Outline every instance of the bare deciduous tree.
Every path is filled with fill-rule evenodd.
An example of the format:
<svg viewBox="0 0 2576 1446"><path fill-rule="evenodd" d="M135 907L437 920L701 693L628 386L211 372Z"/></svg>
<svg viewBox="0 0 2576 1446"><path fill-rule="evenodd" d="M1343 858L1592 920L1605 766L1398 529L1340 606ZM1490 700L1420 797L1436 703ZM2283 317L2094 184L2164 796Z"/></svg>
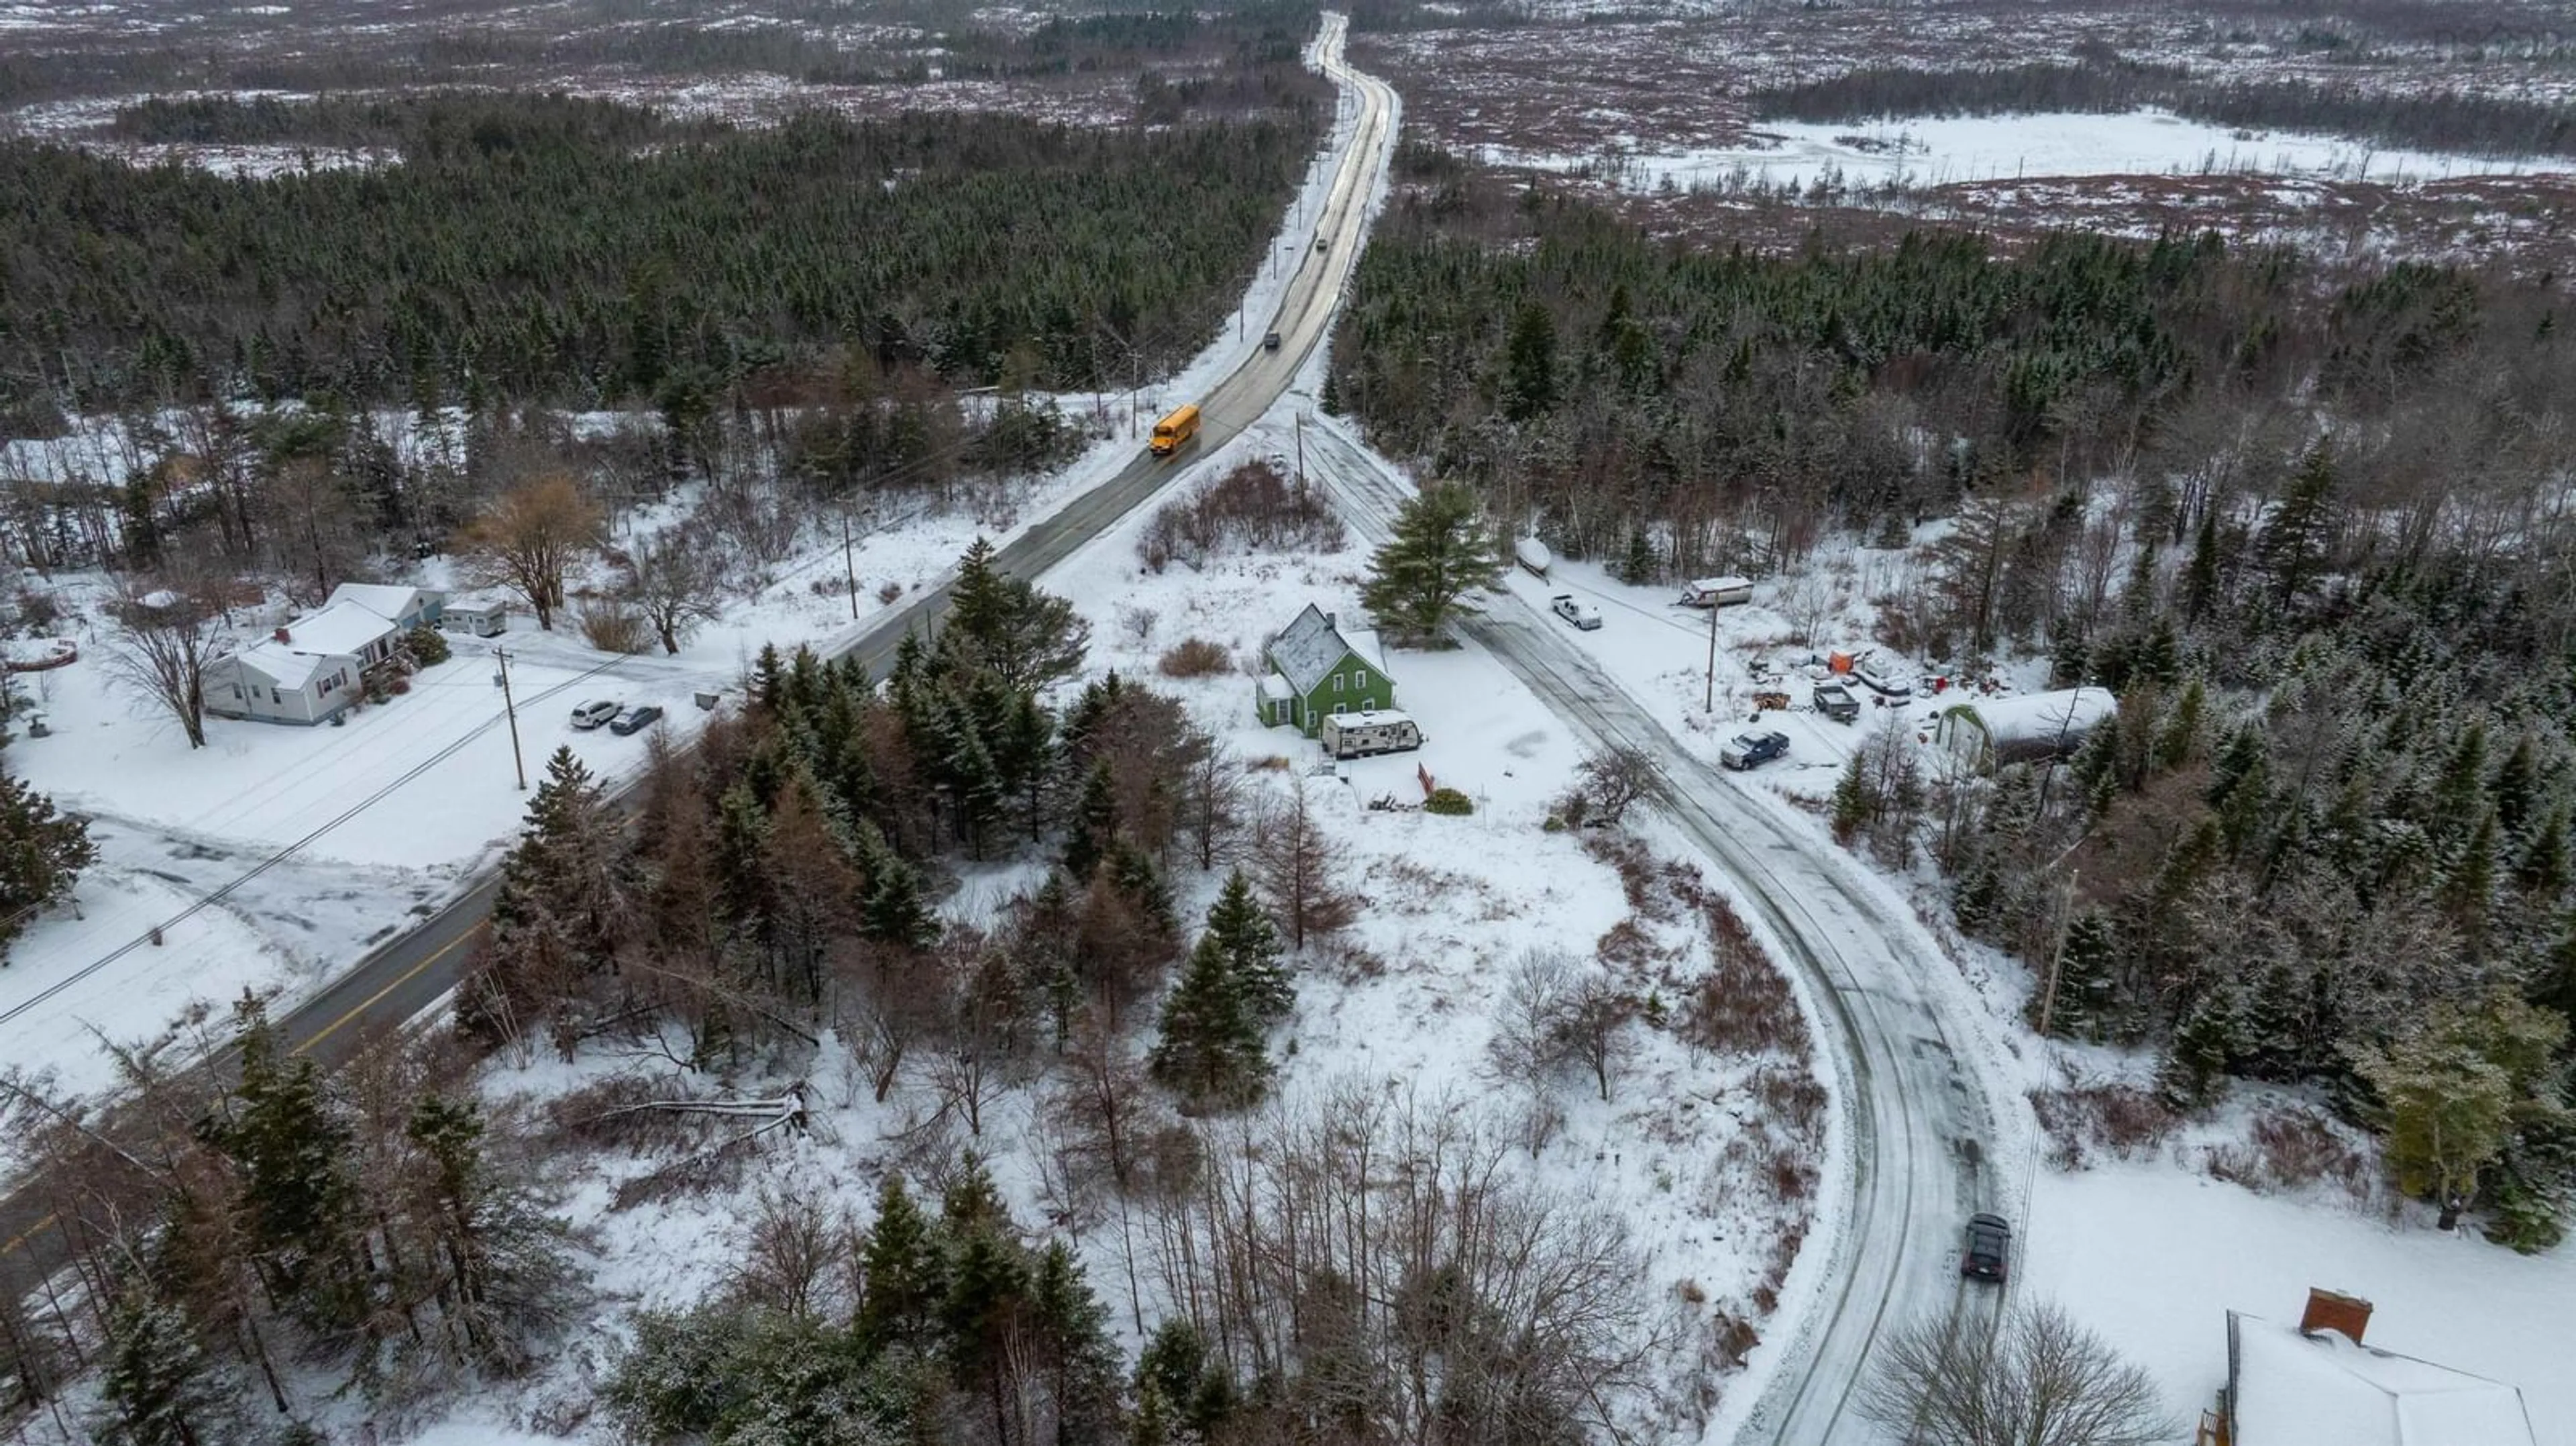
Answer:
<svg viewBox="0 0 2576 1446"><path fill-rule="evenodd" d="M677 654L685 637L701 624L714 621L720 615L716 602L721 569L712 539L691 528L682 527L644 543L631 553L624 567L623 594L651 627L668 654Z"/></svg>
<svg viewBox="0 0 2576 1446"><path fill-rule="evenodd" d="M601 518L598 508L583 496L570 477L559 473L540 477L499 497L460 539L460 548L478 581L511 589L528 603L542 628L550 630L555 613L565 605L564 576L570 565L599 541Z"/></svg>
<svg viewBox="0 0 2576 1446"><path fill-rule="evenodd" d="M736 1297L799 1320L841 1317L856 1305L845 1293L855 1274L850 1263L858 1228L845 1205L836 1205L808 1187L793 1185L761 1191L752 1216L744 1225L742 1257L733 1269L731 1287Z"/></svg>
<svg viewBox="0 0 2576 1446"><path fill-rule="evenodd" d="M209 583L174 579L158 587L130 581L109 608L119 626L105 654L109 674L153 708L166 710L178 721L192 749L204 747L205 672L229 648L229 634Z"/></svg>
<svg viewBox="0 0 2576 1446"><path fill-rule="evenodd" d="M1592 972L1577 983L1563 1001L1559 1028L1565 1054L1593 1076L1601 1100L1609 1101L1614 1077L1634 1055L1635 1042L1627 1028L1636 1015L1636 1002L1605 973Z"/></svg>
<svg viewBox="0 0 2576 1446"><path fill-rule="evenodd" d="M1586 803L1586 817L1600 819L1614 825L1620 821L1626 809L1645 797L1652 787L1656 776L1655 764L1643 751L1631 747L1615 746L1589 754L1577 769L1577 788Z"/></svg>
<svg viewBox="0 0 2576 1446"><path fill-rule="evenodd" d="M2014 1307L1991 1326L1975 1312L1921 1320L1889 1336L1863 1393L1862 1410L1869 1418L1924 1446L2149 1446L2177 1434L2153 1378L2052 1303Z"/></svg>
<svg viewBox="0 0 2576 1446"><path fill-rule="evenodd" d="M1524 954L1509 976L1486 1051L1488 1065L1499 1082L1524 1095L1523 1143L1534 1157L1542 1152L1565 1117L1554 1098L1553 1084L1565 1060L1561 1028L1571 980L1571 961L1561 953L1533 950Z"/></svg>

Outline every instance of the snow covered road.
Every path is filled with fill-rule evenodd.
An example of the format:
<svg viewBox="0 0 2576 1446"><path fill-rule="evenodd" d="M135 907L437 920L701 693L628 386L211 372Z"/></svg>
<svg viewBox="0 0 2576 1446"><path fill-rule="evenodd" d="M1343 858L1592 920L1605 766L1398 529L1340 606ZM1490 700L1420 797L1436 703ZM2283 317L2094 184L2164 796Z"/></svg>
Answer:
<svg viewBox="0 0 2576 1446"><path fill-rule="evenodd" d="M1743 1384L1761 1393L1729 1415L1738 1441L1800 1446L1873 1439L1874 1430L1853 1411L1870 1353L1883 1331L1923 1314L1965 1304L1992 1317L1994 1292L1963 1287L1955 1267L1966 1216L2003 1206L2021 1171L1997 1168L1992 1102L1974 1055L1972 1030L1953 1009L1938 945L1914 918L1866 883L1828 843L1779 819L1773 800L1760 799L1712 769L1525 602L1513 601L1463 628L1572 726L1599 744L1636 748L1655 760L1662 774L1658 802L1681 833L1724 872L1768 944L1803 976L1843 1106L1837 1153L1844 1168L1826 1173L1836 1199L1809 1240L1828 1269L1801 1268L1821 1296L1785 1339L1766 1340ZM1383 542L1410 487L1379 460L1326 426L1308 431L1317 470L1363 538Z"/></svg>

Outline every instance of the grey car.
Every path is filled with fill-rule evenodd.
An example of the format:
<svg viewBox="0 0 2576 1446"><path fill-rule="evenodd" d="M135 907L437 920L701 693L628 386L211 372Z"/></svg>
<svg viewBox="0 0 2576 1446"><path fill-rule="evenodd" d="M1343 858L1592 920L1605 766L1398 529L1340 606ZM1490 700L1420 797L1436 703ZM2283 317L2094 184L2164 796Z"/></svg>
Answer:
<svg viewBox="0 0 2576 1446"><path fill-rule="evenodd" d="M2000 1283L2008 1276L2011 1228L2001 1217L1988 1213L1973 1214L1968 1222L1961 1266L1961 1276Z"/></svg>
<svg viewBox="0 0 2576 1446"><path fill-rule="evenodd" d="M608 726L611 732L620 736L630 735L656 723L665 715L659 706L644 705L628 709L618 714Z"/></svg>

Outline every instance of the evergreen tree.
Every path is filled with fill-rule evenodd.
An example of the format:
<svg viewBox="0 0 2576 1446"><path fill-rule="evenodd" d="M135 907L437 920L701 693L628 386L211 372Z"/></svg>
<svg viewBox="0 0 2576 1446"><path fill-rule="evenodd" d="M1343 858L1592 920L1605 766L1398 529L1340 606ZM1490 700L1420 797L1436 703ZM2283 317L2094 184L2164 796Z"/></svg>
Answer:
<svg viewBox="0 0 2576 1446"><path fill-rule="evenodd" d="M239 1077L231 1119L208 1120L202 1133L239 1167L239 1210L271 1293L318 1330L358 1325L368 1310L356 1251L358 1215L350 1126L324 1095L319 1067L311 1057L285 1057L259 1003L247 994L237 1002Z"/></svg>
<svg viewBox="0 0 2576 1446"><path fill-rule="evenodd" d="M127 1289L110 1313L100 1377L100 1408L91 1423L102 1446L196 1446L221 1439L222 1412L231 1395L182 1311L138 1286Z"/></svg>
<svg viewBox="0 0 2576 1446"><path fill-rule="evenodd" d="M1256 897L1248 877L1239 869L1232 872L1207 917L1206 933L1225 954L1235 987L1254 1022L1265 1027L1284 1019L1294 1004L1295 989L1283 964L1284 947L1276 929Z"/></svg>
<svg viewBox="0 0 2576 1446"><path fill-rule="evenodd" d="M2488 787L2487 794L2496 809L2498 821L2507 837L2521 839L2527 827L2539 814L2541 779L2534 737L2527 731L2519 735Z"/></svg>
<svg viewBox="0 0 2576 1446"><path fill-rule="evenodd" d="M1501 391L1502 410L1512 421L1527 422L1555 405L1555 354L1557 343L1553 318L1546 308L1533 301L1522 304L1511 327Z"/></svg>
<svg viewBox="0 0 2576 1446"><path fill-rule="evenodd" d="M1651 538L1643 527L1632 527L1629 532L1625 554L1618 573L1621 582L1634 586L1650 585L1658 577L1659 567Z"/></svg>
<svg viewBox="0 0 2576 1446"><path fill-rule="evenodd" d="M940 1311L949 1291L943 1232L915 1203L900 1176L890 1174L880 1188L877 1213L862 1252L864 1288L852 1330L871 1352L899 1346L925 1348L933 1341Z"/></svg>
<svg viewBox="0 0 2576 1446"><path fill-rule="evenodd" d="M2516 880L2527 895L2540 900L2554 899L2566 889L2570 880L2570 853L2568 816L2563 810L2553 812L2533 831L2518 860L2515 871Z"/></svg>
<svg viewBox="0 0 2576 1446"><path fill-rule="evenodd" d="M2178 1108L2196 1109L2211 1102L2225 1085L2227 1071L2235 1053L2238 1028L2231 1002L2221 991L2210 991L2177 1022L2158 1072L2158 1087L2164 1097Z"/></svg>
<svg viewBox="0 0 2576 1446"><path fill-rule="evenodd" d="M2069 922L2056 967L2056 996L2050 1023L2053 1031L2064 1037L2102 1041L2110 1029L2107 1013L2115 993L2116 970L2122 953L2116 923L2100 910L2086 909Z"/></svg>
<svg viewBox="0 0 2576 1446"><path fill-rule="evenodd" d="M1201 1108L1231 1108L1258 1102L1272 1072L1260 1030L1222 942L1212 933L1202 937L1161 1013L1159 1037L1148 1058L1153 1076Z"/></svg>
<svg viewBox="0 0 2576 1446"><path fill-rule="evenodd" d="M2205 508L2195 537L2194 549L2186 569L2182 598L2182 609L2185 622L2195 628L2208 619L2222 602L2217 513L2213 506Z"/></svg>
<svg viewBox="0 0 2576 1446"><path fill-rule="evenodd" d="M1392 539L1375 553L1361 599L1383 626L1407 637L1427 641L1438 636L1454 613L1477 611L1470 592L1498 587L1507 564L1502 549L1481 518L1474 493L1462 484L1441 482L1404 503Z"/></svg>
<svg viewBox="0 0 2576 1446"><path fill-rule="evenodd" d="M937 940L942 929L931 908L918 870L897 854L872 825L861 829L859 863L865 891L860 910L860 934L873 942L925 949Z"/></svg>
<svg viewBox="0 0 2576 1446"><path fill-rule="evenodd" d="M0 773L0 968L6 965L5 950L36 912L70 895L81 872L93 863L97 854L84 819L57 814L51 798L36 792L14 776Z"/></svg>
<svg viewBox="0 0 2576 1446"><path fill-rule="evenodd" d="M1039 1258L1029 1293L1033 1320L1042 1341L1042 1362L1057 1415L1056 1446L1111 1446L1117 1440L1120 1352L1110 1336L1107 1313L1096 1297L1079 1262L1062 1240L1053 1240Z"/></svg>
<svg viewBox="0 0 2576 1446"><path fill-rule="evenodd" d="M1867 777L1865 756L1856 750L1849 758L1830 796L1829 819L1832 834L1838 842L1849 845L1870 823L1876 815L1875 799Z"/></svg>
<svg viewBox="0 0 2576 1446"><path fill-rule="evenodd" d="M2329 561L2335 523L2333 495L2337 484L2336 466L2329 445L2321 441L2309 450L2255 543L2256 560L2272 582L2274 602L2285 611L2295 611Z"/></svg>

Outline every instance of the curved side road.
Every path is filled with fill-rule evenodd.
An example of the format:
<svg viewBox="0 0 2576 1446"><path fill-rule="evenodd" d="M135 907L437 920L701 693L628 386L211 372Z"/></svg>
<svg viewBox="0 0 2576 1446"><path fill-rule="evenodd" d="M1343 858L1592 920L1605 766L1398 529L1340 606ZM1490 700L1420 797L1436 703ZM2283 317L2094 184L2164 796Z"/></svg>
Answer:
<svg viewBox="0 0 2576 1446"><path fill-rule="evenodd" d="M1301 255L1275 314L1264 328L1282 334L1279 351L1254 348L1200 402L1204 419L1194 455L1206 456L1271 408L1323 341L1364 237L1369 205L1391 153L1392 91L1349 70L1340 61L1347 20L1328 12L1314 46L1317 64L1328 76L1353 89L1357 104L1337 170L1312 231L1324 246L1292 233ZM498 876L488 874L419 925L366 956L276 1022L294 1052L336 1067L373 1033L404 1024L445 996L458 982L492 906ZM1192 453L1176 461L1153 459L1140 446L1135 461L998 550L997 565L1008 574L1035 577L1056 565L1187 471ZM0 1255L16 1281L59 1262L61 1246L44 1180L22 1180L0 1202ZM835 636L817 649L831 657L855 656L874 673L885 671L905 634L934 624L949 606L945 583L901 608Z"/></svg>
<svg viewBox="0 0 2576 1446"><path fill-rule="evenodd" d="M1569 641L1561 627L1523 603L1511 602L1463 627L1562 719L1597 744L1637 749L1657 765L1656 799L1672 822L1734 880L1750 910L1785 948L1821 1012L1820 1039L1843 1080L1851 1167L1828 1288L1739 1435L1739 1442L1799 1446L1873 1440L1878 1433L1853 1409L1880 1332L1930 1310L1966 1307L1992 1322L1995 1293L1963 1290L1955 1269L1966 1216L1994 1206L2004 1187L1987 1165L1995 1124L1979 1075L1958 1058L1930 973L1946 966L1914 920L1894 920L1830 858L1685 746ZM1410 488L1330 427L1308 429L1309 456L1365 537L1383 542Z"/></svg>

